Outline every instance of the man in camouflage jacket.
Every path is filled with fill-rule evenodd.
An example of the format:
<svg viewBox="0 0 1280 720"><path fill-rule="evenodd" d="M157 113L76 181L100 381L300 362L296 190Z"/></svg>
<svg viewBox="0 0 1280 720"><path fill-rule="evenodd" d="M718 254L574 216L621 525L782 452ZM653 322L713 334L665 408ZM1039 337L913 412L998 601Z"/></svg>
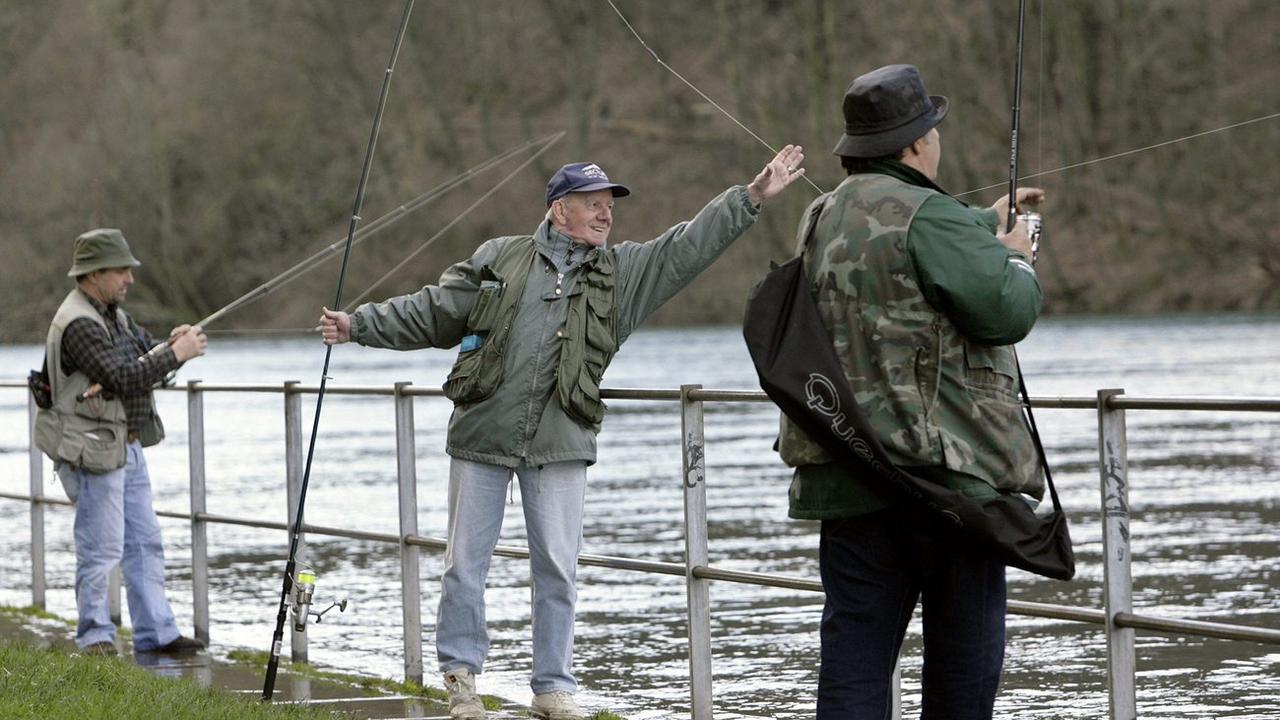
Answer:
<svg viewBox="0 0 1280 720"><path fill-rule="evenodd" d="M489 560L498 540L507 492L513 473L519 478L531 558L533 597L532 715L560 720L583 717L572 696L578 685L572 671L576 565L581 543L587 465L596 461L596 438L605 409L599 395L601 377L617 349L640 323L705 269L757 219L761 205L803 175L801 148L787 145L748 185L728 188L690 220L678 224L650 242L608 245L614 199L630 193L591 162L564 165L548 182L546 218L532 235L500 237L484 242L470 258L445 270L438 284L409 295L360 306L350 315L326 310L320 321L327 344L353 340L363 345L400 349L461 347L444 389L455 405L446 437L450 464L448 542L436 634L437 654L454 718L482 718L485 710L474 692L489 646L484 617L484 590Z"/></svg>
<svg viewBox="0 0 1280 720"><path fill-rule="evenodd" d="M844 98L846 133L834 150L850 176L833 192L815 202L824 204L810 238L807 212L799 236L810 286L854 394L893 461L915 474L977 497L1006 491L1040 499L1044 481L1019 405L1013 344L1027 335L1040 312L1042 298L1025 226L1001 233L1007 198L986 210L967 207L934 184L942 152L937 126L949 110L946 98L928 95L915 67L893 64L854 79ZM980 550L880 496L874 477L858 477L836 463L785 417L778 444L783 460L796 468L790 494L791 517L821 520L820 565L826 598L821 628L822 650L817 717L888 718L891 678L906 626L919 598L924 603L923 719L990 718L1003 663L1006 567ZM1043 190L1020 189L1019 202L1041 202Z"/></svg>

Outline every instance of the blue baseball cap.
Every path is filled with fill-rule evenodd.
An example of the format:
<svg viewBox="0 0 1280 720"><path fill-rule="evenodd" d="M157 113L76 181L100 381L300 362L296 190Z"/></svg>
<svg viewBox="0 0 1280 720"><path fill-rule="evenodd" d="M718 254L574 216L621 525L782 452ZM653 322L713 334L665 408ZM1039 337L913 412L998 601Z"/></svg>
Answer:
<svg viewBox="0 0 1280 720"><path fill-rule="evenodd" d="M557 199L571 192L587 192L605 189L611 189L614 197L623 197L629 195L631 191L626 186L610 182L604 171L597 164L586 162L565 164L554 173L547 185L546 203L548 207Z"/></svg>

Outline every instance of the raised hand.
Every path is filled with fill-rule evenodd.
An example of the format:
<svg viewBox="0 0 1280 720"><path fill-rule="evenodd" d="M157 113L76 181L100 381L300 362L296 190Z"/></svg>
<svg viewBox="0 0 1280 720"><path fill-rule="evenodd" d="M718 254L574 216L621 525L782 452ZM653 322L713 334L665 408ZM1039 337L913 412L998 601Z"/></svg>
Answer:
<svg viewBox="0 0 1280 720"><path fill-rule="evenodd" d="M787 145L769 162L746 188L751 202L757 206L780 193L794 181L804 176L805 170L801 167L804 157L802 146Z"/></svg>

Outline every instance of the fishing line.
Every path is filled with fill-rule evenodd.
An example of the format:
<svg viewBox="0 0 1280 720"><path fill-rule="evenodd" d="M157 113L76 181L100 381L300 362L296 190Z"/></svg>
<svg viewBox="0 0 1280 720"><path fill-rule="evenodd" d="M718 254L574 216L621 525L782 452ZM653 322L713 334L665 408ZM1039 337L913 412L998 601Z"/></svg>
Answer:
<svg viewBox="0 0 1280 720"><path fill-rule="evenodd" d="M412 252L346 306L343 311L349 312L384 282L404 267L414 258L484 202L563 137L567 132L561 131L550 138L544 145L464 210Z"/></svg>
<svg viewBox="0 0 1280 720"><path fill-rule="evenodd" d="M475 175L491 168L529 148L559 138L553 134L525 142L468 169L392 210L365 226L355 237L352 245L357 245L397 222L404 217L469 180ZM206 329L208 325L224 315L265 296L315 268L345 245L345 238L322 249L218 310L197 324Z"/></svg>
<svg viewBox="0 0 1280 720"><path fill-rule="evenodd" d="M686 85L717 110L728 118L762 145L776 155L779 151L754 132L664 61L660 57L641 36L614 3L613 0L606 0L631 33L659 64ZM825 192L806 175L803 179L815 189L820 194Z"/></svg>
<svg viewBox="0 0 1280 720"><path fill-rule="evenodd" d="M1076 163L1051 170L1020 176L1019 181L1058 173L1073 169L1124 157L1220 132L1256 123L1280 118L1280 112L1267 115L1169 140L1144 147L1126 151L1103 157ZM1001 182L953 194L953 196L958 197L1002 186L1006 181Z"/></svg>

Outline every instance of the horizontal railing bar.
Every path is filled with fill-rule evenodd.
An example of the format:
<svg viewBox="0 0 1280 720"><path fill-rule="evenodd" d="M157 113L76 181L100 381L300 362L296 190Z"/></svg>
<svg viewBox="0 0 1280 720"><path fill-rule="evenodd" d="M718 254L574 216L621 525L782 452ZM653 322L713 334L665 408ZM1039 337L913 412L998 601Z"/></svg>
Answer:
<svg viewBox="0 0 1280 720"><path fill-rule="evenodd" d="M1280 397L1178 396L1142 396L1120 395L1108 402L1111 409L1257 412L1280 412ZM768 396L760 391L703 389L690 391L689 400L708 402L768 402ZM603 399L679 401L680 393L678 389L604 388L601 392ZM1056 409L1097 409L1097 398L1084 396L1032 396L1031 403L1034 407ZM285 393L284 384L248 383L199 383L197 387L203 392ZM394 396L394 386L369 385L326 385L326 392L341 395ZM422 387L407 386L403 394L420 397L443 397L443 389L426 385ZM289 391L306 394L318 394L319 385L292 385ZM26 381L0 380L0 388L26 388ZM187 385L160 389L172 392L188 392Z"/></svg>
<svg viewBox="0 0 1280 720"><path fill-rule="evenodd" d="M1115 409L1222 411L1258 411L1267 412L1280 411L1280 398L1268 397L1197 397L1190 396L1174 397L1151 397L1120 395L1112 397L1108 404L1110 408Z"/></svg>
<svg viewBox="0 0 1280 720"><path fill-rule="evenodd" d="M1117 409L1251 411L1280 411L1280 397L1151 396L1147 397L1125 395L1112 398L1108 406ZM709 402L768 402L768 396L761 391L704 389L691 391L690 400ZM600 391L606 399L679 401L679 389L605 388ZM1084 396L1033 396L1030 401L1034 407L1072 409L1096 409L1096 398ZM198 383L199 390L206 392L247 392L280 393L285 391L284 384L246 383ZM366 385L326 385L326 392L348 395L394 396L394 386ZM405 394L422 397L439 397L444 395L440 387L410 387L405 387ZM319 393L319 385L293 385L289 391L307 394ZM26 381L0 380L0 388L26 388ZM187 392L187 386L161 388L173 392Z"/></svg>
<svg viewBox="0 0 1280 720"><path fill-rule="evenodd" d="M1115 617L1116 625L1166 633L1274 644L1280 644L1280 630L1222 623L1119 613ZM778 588L822 592L821 582L814 580L698 565L692 570L694 577ZM1006 609L1011 614L1105 625L1105 614L1102 610L1024 601L1009 600ZM592 554L580 554L579 565L679 576L686 575L683 564ZM398 544L401 539L395 535L304 524L303 531L308 534ZM206 522L278 530L289 530L286 523L197 512L195 518ZM0 492L0 499L70 506L68 501L44 496L38 497ZM442 550L448 546L445 538L411 535L403 540L408 544ZM495 548L495 555L526 560L530 554L526 547L500 545ZM156 514L162 517L190 520L192 514L160 510Z"/></svg>
<svg viewBox="0 0 1280 720"><path fill-rule="evenodd" d="M73 505L70 501L48 496L33 497L29 495L20 495L0 492L0 499L8 499L26 502L32 502L44 504L57 505L72 507Z"/></svg>
<svg viewBox="0 0 1280 720"><path fill-rule="evenodd" d="M697 578L718 580L780 588L822 592L823 588L820 581L752 572L731 570L705 566L695 566L692 570L692 574Z"/></svg>
<svg viewBox="0 0 1280 720"><path fill-rule="evenodd" d="M1194 635L1224 639L1249 641L1267 644L1280 644L1280 630L1223 623L1173 618L1165 618L1120 612L1115 614L1114 622L1118 626L1179 635Z"/></svg>

